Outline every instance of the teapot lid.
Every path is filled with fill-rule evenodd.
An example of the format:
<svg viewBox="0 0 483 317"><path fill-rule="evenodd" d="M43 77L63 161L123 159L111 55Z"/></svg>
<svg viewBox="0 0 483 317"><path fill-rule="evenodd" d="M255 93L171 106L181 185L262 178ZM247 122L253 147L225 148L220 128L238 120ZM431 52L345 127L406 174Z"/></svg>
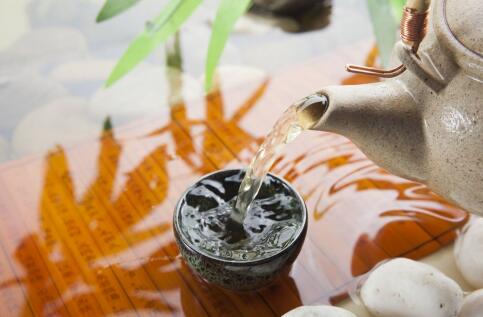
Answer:
<svg viewBox="0 0 483 317"><path fill-rule="evenodd" d="M445 7L445 13L446 21L450 30L453 35L464 47L483 58L483 2L480 0L446 0Z"/></svg>

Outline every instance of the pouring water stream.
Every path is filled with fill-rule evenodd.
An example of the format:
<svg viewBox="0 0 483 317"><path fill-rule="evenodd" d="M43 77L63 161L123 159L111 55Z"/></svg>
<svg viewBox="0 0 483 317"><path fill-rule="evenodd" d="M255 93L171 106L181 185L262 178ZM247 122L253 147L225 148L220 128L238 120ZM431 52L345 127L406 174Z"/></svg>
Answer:
<svg viewBox="0 0 483 317"><path fill-rule="evenodd" d="M313 94L295 103L289 107L277 121L256 153L249 166L246 171L245 176L240 186L235 206L230 217L238 223L243 223L248 209L258 193L265 177L275 160L277 156L281 152L285 145L291 142L305 130L309 129L319 120L327 106L328 100L325 95Z"/></svg>

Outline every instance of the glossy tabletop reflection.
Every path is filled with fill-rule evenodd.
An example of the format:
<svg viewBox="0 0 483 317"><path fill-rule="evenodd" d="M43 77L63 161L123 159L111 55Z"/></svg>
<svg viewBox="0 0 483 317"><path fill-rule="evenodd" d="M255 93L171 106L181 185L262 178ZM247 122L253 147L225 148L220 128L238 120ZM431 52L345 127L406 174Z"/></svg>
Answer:
<svg viewBox="0 0 483 317"><path fill-rule="evenodd" d="M335 1L330 13L330 25L321 31L288 35L275 26L255 27L245 20L230 39L222 61L218 88L204 97L198 77L205 57L195 48L206 47L210 32L202 13L181 34L181 45L165 46L165 54L156 54L144 65L108 91L100 88L115 60L149 16L141 13L162 8L162 1L151 1L113 22L96 28L91 21L103 1L60 0L56 1L13 1L8 8L13 11L25 6L21 19L0 19L8 24L3 30L11 33L0 41L0 109L5 120L0 119L0 161L9 160L0 165L0 316L278 316L301 304L336 303L354 286L355 279L385 258L404 256L417 259L452 242L456 229L466 221L467 215L429 191L425 186L393 176L373 164L346 137L320 132L305 132L284 151L271 170L290 181L305 199L309 213L309 226L305 244L289 275L263 291L249 294L236 294L208 285L194 276L179 255L172 232L172 216L177 199L185 189L203 175L217 169L246 166L268 130L289 104L329 84L356 84L374 80L363 76L351 76L343 71L347 62L373 65L372 35L364 2L357 0ZM170 56L181 56L183 70L176 64ZM240 63L251 67L228 66ZM137 28L128 21L139 21ZM32 50L34 43L43 49Z"/></svg>
<svg viewBox="0 0 483 317"><path fill-rule="evenodd" d="M73 146L52 148L47 155L29 157L4 164L0 169L0 297L2 316L86 315L99 316L117 313L124 315L233 316L277 316L301 304L337 302L354 283L354 278L364 273L384 258L399 256L417 258L435 251L452 241L455 229L466 220L466 214L435 195L422 185L393 176L371 163L353 144L343 137L328 133L306 132L287 148L271 170L290 181L306 200L309 212L309 227L305 244L289 275L267 289L251 294L234 294L206 284L195 277L180 257L174 241L172 226L173 208L182 191L202 175L216 169L246 165L268 129L285 108L288 100L294 100L312 91L329 79L320 79L320 75L330 63L343 64L344 55L337 53L325 57L323 61L314 60L273 77L244 83L229 90L217 90L201 100L178 104L157 117L137 122L123 128L113 129L107 119L100 139ZM332 69L331 79L353 84L369 80L360 76L350 76Z"/></svg>

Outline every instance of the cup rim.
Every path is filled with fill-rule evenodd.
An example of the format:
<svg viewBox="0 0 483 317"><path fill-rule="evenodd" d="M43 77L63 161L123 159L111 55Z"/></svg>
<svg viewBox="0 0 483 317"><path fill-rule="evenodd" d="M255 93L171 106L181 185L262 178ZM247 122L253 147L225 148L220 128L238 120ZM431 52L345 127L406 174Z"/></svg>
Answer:
<svg viewBox="0 0 483 317"><path fill-rule="evenodd" d="M187 193L192 189L193 185L204 179L221 172L238 171L245 170L242 168L230 168L228 169L220 169L204 175L198 179L195 183L187 188L181 195L176 204L173 219L173 225L176 236L180 239L183 244L183 246L191 251L209 259L224 264L229 264L237 266L242 266L258 264L269 262L291 249L299 240L303 234L307 226L308 214L306 204L302 197L298 192L287 180L282 177L269 172L268 174L284 183L295 195L297 199L301 202L302 210L302 222L294 239L286 246L278 252L265 258L250 260L236 260L222 259L214 256L194 247L184 236L182 233L178 219L178 216L181 209L180 206Z"/></svg>

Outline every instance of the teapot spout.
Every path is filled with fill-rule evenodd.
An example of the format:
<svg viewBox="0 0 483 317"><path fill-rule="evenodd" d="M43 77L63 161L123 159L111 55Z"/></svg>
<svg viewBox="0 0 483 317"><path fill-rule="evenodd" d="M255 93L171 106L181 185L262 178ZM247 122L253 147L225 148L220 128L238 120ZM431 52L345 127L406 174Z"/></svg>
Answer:
<svg viewBox="0 0 483 317"><path fill-rule="evenodd" d="M427 175L426 164L425 128L424 121L421 116L423 109L417 105L413 97L403 86L399 81L393 80L372 84L347 86L329 86L316 93L327 98L326 103L309 103L304 107L298 109L299 116L305 117L306 121L310 119L313 123L311 129L332 132L348 137L355 144L373 161L390 172L406 178L418 181L424 181Z"/></svg>

